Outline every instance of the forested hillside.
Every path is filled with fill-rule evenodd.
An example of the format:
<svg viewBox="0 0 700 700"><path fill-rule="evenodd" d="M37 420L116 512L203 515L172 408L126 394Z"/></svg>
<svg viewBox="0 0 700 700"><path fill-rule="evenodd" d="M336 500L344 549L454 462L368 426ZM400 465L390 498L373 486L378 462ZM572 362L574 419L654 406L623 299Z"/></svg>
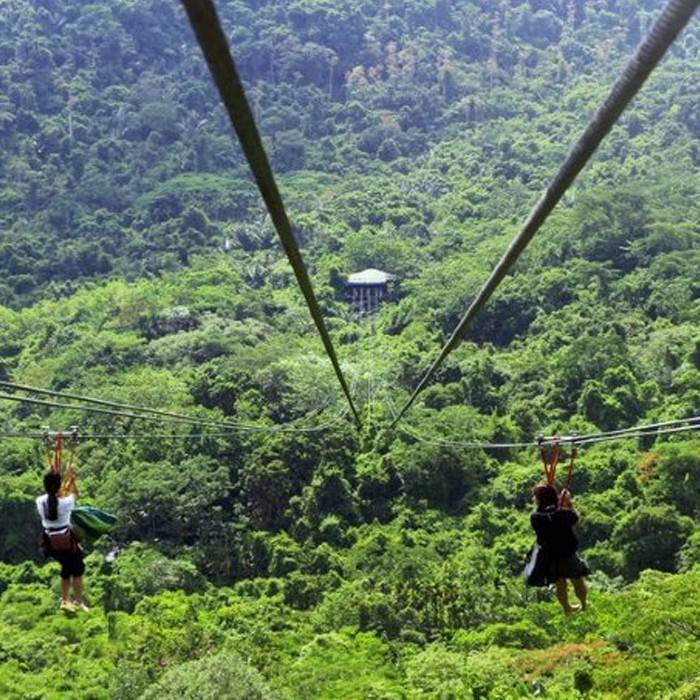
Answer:
<svg viewBox="0 0 700 700"><path fill-rule="evenodd" d="M526 589L520 573L533 537L529 527L530 493L542 473L536 449L468 450L459 441L529 442L539 434L593 433L700 415L700 98L697 90L700 20L693 20L434 381L395 430L389 425L661 8L661 0L240 0L221 2L219 10L363 424L356 429L180 5L162 0L17 1L0 7L0 380L188 414L204 421L236 421L258 429L224 431L168 421L157 423L0 400L0 431L81 428L77 467L83 499L119 516L113 537L99 541L86 560L89 613L72 616L58 612L56 565L39 566L35 505L46 461L38 439L1 439L0 696L10 698L399 698L700 698L700 443L684 432L582 446L573 480L583 553L592 568L590 610L565 619L549 591ZM346 276L369 267L385 269L400 278L391 298L372 318L356 318L347 303Z"/></svg>

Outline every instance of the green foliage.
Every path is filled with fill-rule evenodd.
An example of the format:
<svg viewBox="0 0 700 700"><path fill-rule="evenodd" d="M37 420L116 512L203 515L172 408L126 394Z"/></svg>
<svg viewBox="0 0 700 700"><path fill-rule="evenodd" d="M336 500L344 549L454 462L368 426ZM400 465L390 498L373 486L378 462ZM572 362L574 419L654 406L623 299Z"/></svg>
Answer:
<svg viewBox="0 0 700 700"><path fill-rule="evenodd" d="M696 516L700 511L700 454L694 449L686 445L667 445L660 448L658 458L646 460L645 465L650 471L648 489L651 498L657 503L672 503L683 515Z"/></svg>
<svg viewBox="0 0 700 700"><path fill-rule="evenodd" d="M407 662L406 673L407 679L417 698L427 698L439 696L452 697L494 697L511 698L524 697L527 691L524 683L513 684L510 679L513 672L511 658L506 650L496 650L465 655L453 652L438 644L433 644L424 651L415 655Z"/></svg>
<svg viewBox="0 0 700 700"><path fill-rule="evenodd" d="M194 565L183 559L171 560L155 550L135 541L119 554L114 564L112 575L105 580L104 604L107 609L114 609L132 611L138 602L146 596L167 590L181 590L190 593L200 590L204 587L204 581Z"/></svg>
<svg viewBox="0 0 700 700"><path fill-rule="evenodd" d="M342 630L338 632L316 636L300 648L298 659L290 668L286 679L295 696L301 698L320 698L388 696L399 691L400 687L395 673L386 659L388 646L375 636L367 633L356 633L351 630Z"/></svg>
<svg viewBox="0 0 700 700"><path fill-rule="evenodd" d="M643 570L651 568L663 571L676 571L678 553L683 543L692 530L692 520L679 515L671 506L643 506L621 518L613 530L611 541L614 547L622 553L624 572L628 578L634 578Z"/></svg>
<svg viewBox="0 0 700 700"><path fill-rule="evenodd" d="M700 478L699 443L675 433L582 447L574 475L582 549L593 570L590 610L564 621L549 591L528 591L519 577L530 544L530 493L542 470L529 450L465 450L458 442L521 442L546 434L588 433L697 415L700 409L698 109L692 90L700 45L697 22L692 23L470 330L470 334L395 431L386 428L455 324L653 17L653 2L429 0L383 3L366 0L236 0L218 8L363 422L359 431L352 425L295 283L179 7L161 0L115 0L106 4L20 0L0 12L0 378L271 430L236 431L162 420L160 424L1 402L4 430L80 427L84 434L130 434L139 440L82 442L77 463L82 495L118 515L118 529L87 556L89 616L59 614L57 565L37 566L35 499L45 461L34 441L4 441L0 456L0 696L10 698L271 697L290 698L688 698L697 696ZM353 318L347 307L345 275L365 267L380 267L400 277L387 302L370 320Z"/></svg>
<svg viewBox="0 0 700 700"><path fill-rule="evenodd" d="M214 700L224 697L234 700L267 700L275 697L266 687L261 675L236 654L224 652L219 654L179 665L167 672L141 695L142 700L155 700L167 696L176 696L190 698L194 700Z"/></svg>

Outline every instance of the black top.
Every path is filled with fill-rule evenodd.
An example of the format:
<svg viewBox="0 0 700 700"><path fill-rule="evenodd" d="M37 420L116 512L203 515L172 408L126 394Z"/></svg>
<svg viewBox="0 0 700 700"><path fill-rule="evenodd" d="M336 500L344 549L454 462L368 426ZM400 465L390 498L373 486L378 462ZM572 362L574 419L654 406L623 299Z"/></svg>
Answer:
<svg viewBox="0 0 700 700"><path fill-rule="evenodd" d="M536 533L538 544L545 548L553 557L558 558L569 557L578 551L578 541L572 527L578 522L579 516L573 509L563 509L552 506L531 513L531 524Z"/></svg>

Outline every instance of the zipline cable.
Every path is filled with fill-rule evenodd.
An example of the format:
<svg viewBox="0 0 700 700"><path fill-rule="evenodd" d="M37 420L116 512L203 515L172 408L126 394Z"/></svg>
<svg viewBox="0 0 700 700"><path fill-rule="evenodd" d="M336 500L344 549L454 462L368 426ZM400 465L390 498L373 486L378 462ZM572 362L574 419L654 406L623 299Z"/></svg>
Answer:
<svg viewBox="0 0 700 700"><path fill-rule="evenodd" d="M152 439L197 439L217 437L231 437L236 434L235 430L220 432L194 433L130 433L126 434L112 433L104 433L100 434L76 432L74 427L60 431L51 430L31 431L10 430L0 431L0 439L5 438L43 439L47 437L54 437L60 434L76 441L87 440L129 440ZM290 429L285 432L315 432L336 427L341 419L347 415L348 409L346 408L333 416L326 423L316 426L312 426ZM326 407L316 411L317 414ZM298 420L303 420L308 417L305 416ZM252 426L263 428L265 426ZM48 402L42 402L43 405Z"/></svg>
<svg viewBox="0 0 700 700"><path fill-rule="evenodd" d="M296 240L248 101L214 5L213 0L182 0L183 5L238 138L301 290L358 427L361 422L327 328L298 244Z"/></svg>
<svg viewBox="0 0 700 700"><path fill-rule="evenodd" d="M160 422L165 422L165 418L144 414L134 413L87 405L83 406L65 403L12 395L0 392L0 400L4 400L48 407L67 409L90 413L107 415L124 418ZM248 432L315 432L336 426L335 422L317 426L300 426L296 427L280 425L274 426L261 426L249 424L232 424L228 426L217 422L199 420L192 418L184 417L182 418L169 418L169 420L200 426L209 426L218 428L229 427L231 432L239 431Z"/></svg>
<svg viewBox="0 0 700 700"><path fill-rule="evenodd" d="M178 434L172 433L140 433L130 434L108 433L93 434L91 433L84 434L78 433L73 439L77 441L98 440L117 440L130 441L158 439L188 440L193 439L199 439L219 437L223 438L228 437L233 437L236 433L232 431L227 432L197 433L182 433ZM36 431L18 431L0 431L0 439L9 439L13 438L24 439L43 439L47 436L46 432ZM48 435L53 436L61 431L50 431ZM69 432L63 432L64 435L69 436Z"/></svg>
<svg viewBox="0 0 700 700"><path fill-rule="evenodd" d="M598 437L592 437L578 441L574 444L582 445L610 441L615 441L629 439L634 439L646 437L653 437L657 435L670 434L695 430L700 429L700 424L694 423L688 425L671 428L664 428L655 430L630 433L623 435L602 435Z"/></svg>
<svg viewBox="0 0 700 700"><path fill-rule="evenodd" d="M668 420L609 431L581 435L577 434L557 436L541 437L536 441L524 442L497 443L472 441L468 442L427 437L409 426L403 425L398 429L422 442L448 447L458 447L470 449L508 449L531 448L560 444L580 445L612 440L616 440L691 430L700 428L700 415L691 417ZM397 410L392 400L386 399L392 416L397 417Z"/></svg>
<svg viewBox="0 0 700 700"><path fill-rule="evenodd" d="M536 442L491 443L471 442L463 442L430 438L426 437L415 431L404 426L401 430L417 440L426 443L444 447L455 447L469 449L516 449L533 448L537 446Z"/></svg>
<svg viewBox="0 0 700 700"><path fill-rule="evenodd" d="M110 401L67 392L51 390L5 381L0 381L0 386L11 389L41 395L62 398L105 407L118 410L136 411L140 414L147 414L200 425L205 425L224 427L237 427L246 425L234 422L224 421L213 421L205 419L198 419L194 417L169 411ZM6 395L0 395L0 398L6 398ZM134 417L129 413L127 417Z"/></svg>
<svg viewBox="0 0 700 700"><path fill-rule="evenodd" d="M603 439L625 439L641 433L648 434L652 434L664 428L681 426L700 427L700 415L686 418L676 419L634 426L628 428L581 435L569 435L555 436L543 438L536 443L538 446L545 445L550 445L556 442L560 444L582 444L600 441Z"/></svg>
<svg viewBox="0 0 700 700"><path fill-rule="evenodd" d="M485 450L496 449L517 449L538 448L540 444L533 442L509 443L469 443L428 438L418 433L402 428L404 432L420 442L445 447L468 449L481 449ZM700 429L700 424L696 423L678 427L639 432L622 435L603 435L569 443L580 446L612 441L617 441L684 432ZM552 444L550 441L542 444Z"/></svg>
<svg viewBox="0 0 700 700"><path fill-rule="evenodd" d="M424 436L407 425L403 425L398 428L406 434L421 442L438 446L447 447L462 447L468 449L513 449L528 448L537 446L537 442L488 443L484 442L463 442L430 438ZM387 399L387 403L392 414L395 420L390 429L398 422L398 412L393 402Z"/></svg>
<svg viewBox="0 0 700 700"><path fill-rule="evenodd" d="M669 0L655 23L633 56L565 160L554 178L533 208L516 236L455 328L436 359L427 370L405 405L401 409L391 427L398 423L433 376L447 356L458 346L472 322L512 267L613 126L621 114L640 89L652 71L700 5L700 0Z"/></svg>
<svg viewBox="0 0 700 700"><path fill-rule="evenodd" d="M539 441L502 443L480 442L475 441L466 442L428 437L405 425L400 427L401 431L419 441L439 446L469 449L526 449L557 444L583 445L615 440L633 439L700 429L700 417L690 418L632 427L620 430L577 436L548 437ZM396 415L395 408L390 405L392 412Z"/></svg>
<svg viewBox="0 0 700 700"><path fill-rule="evenodd" d="M571 444L580 445L592 444L609 441L617 441L700 430L700 419L695 419L695 422L680 426L648 430L649 426L639 426L636 431L623 435L618 434L614 431L578 438ZM231 437L236 433L230 432L194 433L147 433L125 434L111 433L95 434L89 433L85 434L79 433L72 439L79 440L122 440L126 441L148 439L201 439L219 437ZM420 442L448 447L458 447L470 449L490 449L535 448L545 444L552 444L553 438L543 442L485 443L452 441L428 438L403 426L402 430ZM0 431L0 439L12 438L31 439L44 439L47 435L46 431L7 431ZM59 433L70 437L70 430L64 431L49 431L48 435L53 436Z"/></svg>
<svg viewBox="0 0 700 700"><path fill-rule="evenodd" d="M559 441L568 442L579 442L603 435L608 436L624 436L625 433L634 432L638 432L641 430L651 430L671 426L675 426L679 424L700 422L700 416L681 419L676 419L648 424L643 426L637 426L590 435L576 436L563 436Z"/></svg>
<svg viewBox="0 0 700 700"><path fill-rule="evenodd" d="M0 386L10 389L40 395L55 397L106 407L117 410L136 411L140 413L163 417L176 421L209 426L236 429L257 429L261 427L234 421L201 419L179 413L131 404L117 402L61 391L51 390L18 383L0 380ZM330 404L329 400L325 405L312 411L308 415L297 418L294 422L301 421L319 413ZM8 395L0 394L0 399L6 399Z"/></svg>

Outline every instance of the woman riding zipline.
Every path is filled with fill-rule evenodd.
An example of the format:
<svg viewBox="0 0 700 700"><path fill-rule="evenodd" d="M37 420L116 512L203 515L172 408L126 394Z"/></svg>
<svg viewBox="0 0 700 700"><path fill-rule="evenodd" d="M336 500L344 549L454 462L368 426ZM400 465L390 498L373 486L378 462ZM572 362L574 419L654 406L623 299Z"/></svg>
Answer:
<svg viewBox="0 0 700 700"><path fill-rule="evenodd" d="M66 470L66 479L62 486L60 456L62 440L57 439L55 456L48 473L45 474L43 482L46 493L36 499L36 505L43 527L42 546L45 556L55 559L61 566L61 609L71 613L78 610L89 611L82 598L84 566L82 550L71 529L71 516L78 497L78 490L71 460ZM73 600L69 599L72 586Z"/></svg>
<svg viewBox="0 0 700 700"><path fill-rule="evenodd" d="M537 549L533 566L534 570L528 576L528 584L533 585L544 586L555 583L557 597L564 611L567 616L577 610L585 610L587 605L587 591L585 578L589 573L588 565L578 556L578 540L573 530L580 517L573 507L570 492L564 489L559 496L554 485L544 483L534 488L533 495L538 509L531 514L531 524L537 536ZM581 605L571 606L568 597L568 579L572 580L575 593Z"/></svg>

